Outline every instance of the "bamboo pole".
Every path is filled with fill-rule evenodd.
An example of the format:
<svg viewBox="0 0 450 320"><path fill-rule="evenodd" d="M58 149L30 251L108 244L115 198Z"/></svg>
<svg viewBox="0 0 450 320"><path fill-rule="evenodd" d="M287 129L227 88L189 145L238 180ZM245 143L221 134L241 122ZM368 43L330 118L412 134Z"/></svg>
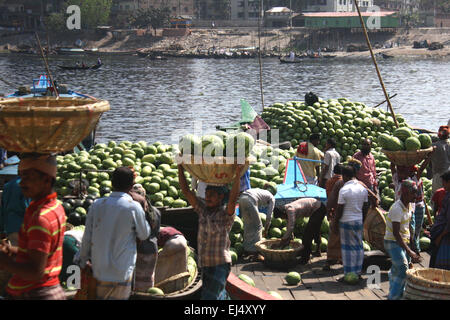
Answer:
<svg viewBox="0 0 450 320"><path fill-rule="evenodd" d="M37 35L37 31L35 34L38 44L42 58L43 58L47 73L49 77L51 84L52 88L53 88L57 98L59 98L59 94L53 80L52 76L51 76L47 60L46 59L42 48L38 34Z"/></svg>
<svg viewBox="0 0 450 320"><path fill-rule="evenodd" d="M368 35L364 21L361 14L359 6L357 2L359 2L357 0L353 0L356 8L358 12L359 18L363 29L367 44L369 48L371 55L373 61L377 72L377 74L387 102L396 126L398 128L399 126L389 98L389 96L387 92L380 72L377 64L376 60Z"/></svg>
<svg viewBox="0 0 450 320"><path fill-rule="evenodd" d="M258 43L259 41L258 50L259 69L260 77L260 92L261 96L262 110L264 110L264 98L263 89L262 70L261 51L261 12L264 12L264 9L262 4L262 0L260 2L260 12L258 15Z"/></svg>

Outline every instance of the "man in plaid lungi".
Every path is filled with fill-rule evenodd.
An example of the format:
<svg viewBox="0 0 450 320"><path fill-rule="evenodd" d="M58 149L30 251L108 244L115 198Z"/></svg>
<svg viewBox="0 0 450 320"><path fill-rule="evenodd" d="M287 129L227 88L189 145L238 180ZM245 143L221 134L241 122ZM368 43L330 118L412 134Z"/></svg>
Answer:
<svg viewBox="0 0 450 320"><path fill-rule="evenodd" d="M363 218L367 212L369 206L368 201L368 191L355 177L356 171L353 166L347 165L342 168L342 174L344 182L344 186L340 189L338 199L338 204L335 217L332 221L331 227L334 232L339 232L341 240L341 251L344 270L344 274L352 272L360 275L362 268L364 256L363 243Z"/></svg>
<svg viewBox="0 0 450 320"><path fill-rule="evenodd" d="M226 191L226 186L207 186L204 200L196 196L195 192L189 189L184 173L184 168L180 165L178 165L179 180L181 189L186 198L197 213L199 217L199 225L197 245L198 249L199 265L202 270L202 289L201 300L223 300L228 299L228 295L225 289L227 279L231 269L231 262L229 233L234 222L236 202L238 198L240 189L240 174L242 171L242 165L237 166L235 177L231 191L227 202Z"/></svg>
<svg viewBox="0 0 450 320"><path fill-rule="evenodd" d="M414 252L408 245L413 238L410 232L410 222L413 211L411 203L415 201L417 194L417 188L416 183L411 180L404 180L401 185L401 197L390 207L386 220L386 232L384 240L384 246L392 261L392 266L389 272L389 280L390 284L388 300L397 300L402 298L405 287L406 279L406 273L410 259L414 262L420 262L420 255Z"/></svg>

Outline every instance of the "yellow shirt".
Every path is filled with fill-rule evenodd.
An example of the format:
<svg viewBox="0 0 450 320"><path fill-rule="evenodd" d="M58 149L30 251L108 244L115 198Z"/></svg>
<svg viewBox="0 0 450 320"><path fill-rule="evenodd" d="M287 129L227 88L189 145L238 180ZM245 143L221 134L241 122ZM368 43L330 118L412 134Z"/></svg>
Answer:
<svg viewBox="0 0 450 320"><path fill-rule="evenodd" d="M394 238L392 223L395 222L400 222L400 234L406 244L410 243L410 231L409 227L412 214L412 207L410 203L406 208L399 198L393 205L392 205L386 218L386 231L384 239L387 240L396 241L395 236Z"/></svg>
<svg viewBox="0 0 450 320"><path fill-rule="evenodd" d="M322 152L312 144L313 143L308 142L308 154L307 156L297 153L296 156L300 158L304 158L314 160L321 160L324 156L323 152ZM300 164L305 176L311 177L315 177L316 176L315 169L316 167L320 167L321 163L317 162L305 161L300 160Z"/></svg>

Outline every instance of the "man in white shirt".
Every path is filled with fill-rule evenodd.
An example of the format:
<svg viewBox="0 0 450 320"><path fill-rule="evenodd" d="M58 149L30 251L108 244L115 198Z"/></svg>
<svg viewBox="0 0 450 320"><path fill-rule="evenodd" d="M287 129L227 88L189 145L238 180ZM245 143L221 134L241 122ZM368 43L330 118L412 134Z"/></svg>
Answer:
<svg viewBox="0 0 450 320"><path fill-rule="evenodd" d="M336 141L332 138L328 138L325 148L326 151L324 155L324 162L322 167L320 179L319 184L320 187L325 188L326 182L328 180L332 177L335 165L340 163L341 158L339 154L335 149L336 145Z"/></svg>
<svg viewBox="0 0 450 320"><path fill-rule="evenodd" d="M255 244L262 239L262 231L263 227L261 221L258 208L263 207L267 207L266 221L265 230L267 231L270 224L275 203L275 198L270 191L258 188L251 188L246 190L240 195L239 202L239 211L243 221L244 227L243 246L245 252L254 258L258 259L257 250ZM259 257L260 261L261 257Z"/></svg>
<svg viewBox="0 0 450 320"><path fill-rule="evenodd" d="M338 203L336 217L331 226L336 232L338 227L341 239L341 249L344 271L344 275L351 272L360 275L362 268L364 256L363 241L363 221L369 207L368 198L368 190L355 177L355 169L351 166L347 165L342 168L342 173L344 182L344 186L339 190Z"/></svg>
<svg viewBox="0 0 450 320"><path fill-rule="evenodd" d="M408 245L413 238L410 232L410 222L413 212L413 208L412 203L415 202L417 195L417 184L411 180L404 180L401 184L401 197L391 207L386 219L386 231L384 239L384 246L392 261L392 266L389 275L390 285L388 299L393 300L401 299L404 291L406 280L406 273L410 259L414 262L420 262L420 255L414 252Z"/></svg>
<svg viewBox="0 0 450 320"><path fill-rule="evenodd" d="M83 269L90 260L94 277L97 281L97 299L104 300L127 300L131 293L132 276L135 268L137 253L137 246L136 239L145 240L150 236L150 227L146 219L145 213L140 204L132 199L129 194L134 182L134 174L128 167L120 167L113 172L112 179L113 191L110 196L96 200L91 206L87 215L85 232L83 236L80 252L80 264Z"/></svg>

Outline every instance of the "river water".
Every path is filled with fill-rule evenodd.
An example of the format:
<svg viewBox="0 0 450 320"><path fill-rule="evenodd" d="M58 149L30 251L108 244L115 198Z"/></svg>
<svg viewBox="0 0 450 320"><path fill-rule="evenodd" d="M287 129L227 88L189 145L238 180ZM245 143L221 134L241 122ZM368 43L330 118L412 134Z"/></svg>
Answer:
<svg viewBox="0 0 450 320"><path fill-rule="evenodd" d="M218 125L227 125L240 120L240 99L246 99L259 114L262 108L258 59L235 59L231 60L170 58L166 61L154 61L134 56L102 57L104 64L100 70L74 71L59 70L58 65L72 65L80 58L59 56L50 58L49 64L52 73L57 82L68 84L70 89L110 101L111 110L102 116L97 135L97 141L121 140L176 143L179 135L189 132L204 133L211 131ZM369 56L365 58L306 59L303 64L282 64L275 58L262 58L264 105L293 100L303 100L306 92L313 91L323 99L344 97L373 106L385 99L373 64ZM396 113L401 113L410 125L435 131L442 124L446 124L450 116L450 60L400 58L377 61L389 95L398 94L391 102ZM0 59L0 77L16 85L31 85L32 78L36 78L45 71L41 58L24 55L2 55ZM0 93L10 93L16 90L0 81ZM84 57L86 64L96 64L96 57ZM381 108L387 109L386 102Z"/></svg>

